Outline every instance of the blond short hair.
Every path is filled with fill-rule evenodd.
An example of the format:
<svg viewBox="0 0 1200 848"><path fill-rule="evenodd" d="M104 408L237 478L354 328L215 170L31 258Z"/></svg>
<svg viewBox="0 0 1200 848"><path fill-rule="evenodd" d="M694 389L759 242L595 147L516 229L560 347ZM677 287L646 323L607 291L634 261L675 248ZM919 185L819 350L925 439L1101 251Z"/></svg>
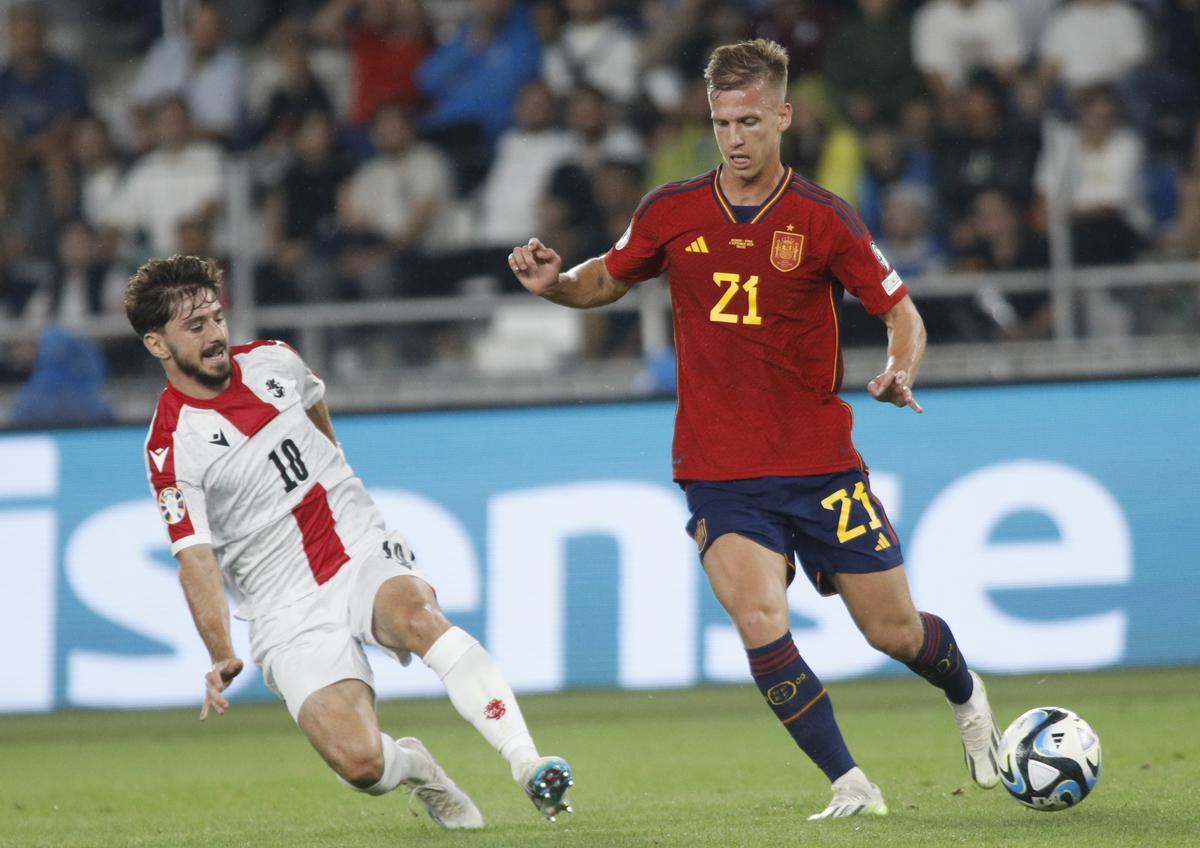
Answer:
<svg viewBox="0 0 1200 848"><path fill-rule="evenodd" d="M760 38L721 46L713 51L703 75L709 92L738 90L760 83L769 88L786 89L788 70L788 56L784 47L775 41Z"/></svg>

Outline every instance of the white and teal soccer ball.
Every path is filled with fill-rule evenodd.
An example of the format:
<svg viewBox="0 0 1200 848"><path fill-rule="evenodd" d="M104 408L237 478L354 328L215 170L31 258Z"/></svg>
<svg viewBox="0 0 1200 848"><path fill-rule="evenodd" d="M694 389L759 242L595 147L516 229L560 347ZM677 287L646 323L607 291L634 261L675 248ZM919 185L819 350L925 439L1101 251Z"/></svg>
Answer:
<svg viewBox="0 0 1200 848"><path fill-rule="evenodd" d="M1029 710L1016 719L1004 733L1000 747L1000 776L1009 793L1021 803L1035 810L1048 811L1062 810L1077 804L1087 796L1096 784L1101 766L1101 748L1099 738L1088 723L1071 710L1053 705Z"/></svg>

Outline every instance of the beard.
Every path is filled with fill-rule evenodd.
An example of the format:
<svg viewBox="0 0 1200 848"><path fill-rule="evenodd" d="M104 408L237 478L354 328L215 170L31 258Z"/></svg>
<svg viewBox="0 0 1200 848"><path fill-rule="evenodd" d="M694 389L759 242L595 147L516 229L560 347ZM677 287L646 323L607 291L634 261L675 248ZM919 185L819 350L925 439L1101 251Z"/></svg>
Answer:
<svg viewBox="0 0 1200 848"><path fill-rule="evenodd" d="M193 360L185 358L170 346L168 347L177 366L184 374L207 388L219 390L224 388L232 373L232 367L231 362L228 358L214 370L206 370L203 360L203 356L227 350L225 342L211 345L201 352L200 356Z"/></svg>

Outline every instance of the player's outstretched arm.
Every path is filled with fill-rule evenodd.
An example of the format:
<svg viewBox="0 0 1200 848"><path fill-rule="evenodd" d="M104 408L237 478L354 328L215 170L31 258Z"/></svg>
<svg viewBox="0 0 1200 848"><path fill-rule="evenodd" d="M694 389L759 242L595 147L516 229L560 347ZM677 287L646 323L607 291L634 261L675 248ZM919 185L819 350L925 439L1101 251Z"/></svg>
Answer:
<svg viewBox="0 0 1200 848"><path fill-rule="evenodd" d="M566 272L561 272L562 258L553 250L534 237L526 245L515 247L508 257L510 268L525 288L532 293L558 304L578 308L592 308L612 303L624 295L630 288L630 284L615 280L608 274L602 256L587 260Z"/></svg>
<svg viewBox="0 0 1200 848"><path fill-rule="evenodd" d="M881 316L888 329L888 356L884 371L868 382L868 392L877 400L901 407L908 407L919 413L924 411L913 397L912 388L925 348L926 335L923 321L910 297L906 296Z"/></svg>
<svg viewBox="0 0 1200 848"><path fill-rule="evenodd" d="M222 715L229 705L222 693L243 668L243 661L234 655L230 633L229 610L219 566L211 545L203 544L185 548L176 555L180 565L180 580L197 630L205 644L213 663L211 668L205 675L205 696L200 715L201 721L207 718L210 707Z"/></svg>

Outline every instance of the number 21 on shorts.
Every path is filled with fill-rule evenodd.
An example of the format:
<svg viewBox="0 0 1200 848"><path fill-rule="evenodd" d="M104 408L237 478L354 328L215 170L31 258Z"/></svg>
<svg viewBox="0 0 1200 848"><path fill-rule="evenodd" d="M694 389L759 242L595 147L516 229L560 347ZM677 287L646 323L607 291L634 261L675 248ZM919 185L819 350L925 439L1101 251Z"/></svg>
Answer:
<svg viewBox="0 0 1200 848"><path fill-rule="evenodd" d="M863 481L856 481L852 494L844 487L830 494L821 500L821 506L827 510L839 512L837 534L839 542L845 543L865 534L868 529L875 530L881 527L882 523L867 492ZM852 511L856 501L865 509L868 520L867 524L858 523L851 525Z"/></svg>

